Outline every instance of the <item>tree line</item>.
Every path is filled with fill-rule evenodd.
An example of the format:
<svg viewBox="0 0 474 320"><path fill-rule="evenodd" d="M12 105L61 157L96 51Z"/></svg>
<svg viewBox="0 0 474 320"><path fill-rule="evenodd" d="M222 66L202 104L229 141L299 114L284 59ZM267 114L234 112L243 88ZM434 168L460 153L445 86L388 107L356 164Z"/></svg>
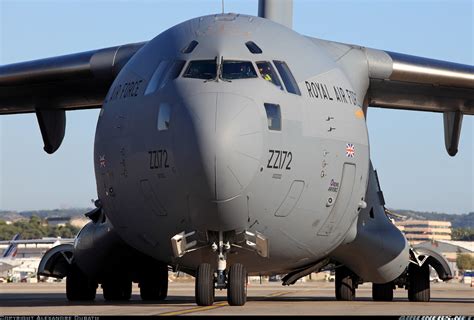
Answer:
<svg viewBox="0 0 474 320"><path fill-rule="evenodd" d="M451 233L452 240L461 241L474 241L474 228L452 228L452 235Z"/></svg>
<svg viewBox="0 0 474 320"><path fill-rule="evenodd" d="M51 226L47 224L47 220L34 215L28 220L19 220L9 224L2 220L0 220L0 240L11 240L15 234L19 233L21 235L21 239L37 239L45 237L51 237L72 238L76 236L80 229L67 223L65 226Z"/></svg>

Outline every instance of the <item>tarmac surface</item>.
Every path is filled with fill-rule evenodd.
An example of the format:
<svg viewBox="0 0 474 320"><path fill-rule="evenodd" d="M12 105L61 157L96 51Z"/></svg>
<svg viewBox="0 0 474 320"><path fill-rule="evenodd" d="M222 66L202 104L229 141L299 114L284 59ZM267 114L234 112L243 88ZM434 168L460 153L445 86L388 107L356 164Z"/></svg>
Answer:
<svg viewBox="0 0 474 320"><path fill-rule="evenodd" d="M67 301L65 293L65 283L0 283L0 316L9 315L171 315L452 315L474 315L474 288L466 284L452 283L431 283L431 303L408 302L406 289L396 289L393 302L374 302L371 297L371 284L364 284L357 289L356 300L351 302L336 301L334 294L334 283L311 281L304 283L299 282L291 287L282 286L280 282L249 283L247 303L243 307L228 306L226 299L226 291L216 291L216 301L212 307L198 307L194 301L194 281L170 282L167 300L159 302L144 302L140 300L138 287L134 283L132 299L126 302L107 302L103 299L102 290L98 288L96 300L92 302L71 303Z"/></svg>

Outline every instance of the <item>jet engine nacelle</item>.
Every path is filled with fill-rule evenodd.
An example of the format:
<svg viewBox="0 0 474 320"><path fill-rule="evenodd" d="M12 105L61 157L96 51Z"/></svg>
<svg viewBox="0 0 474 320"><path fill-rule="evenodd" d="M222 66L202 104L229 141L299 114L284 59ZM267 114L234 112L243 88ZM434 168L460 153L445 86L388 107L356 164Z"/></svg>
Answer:
<svg viewBox="0 0 474 320"><path fill-rule="evenodd" d="M128 246L119 238L114 229L108 220L101 222L90 222L82 228L77 237L74 246L74 261L81 270L93 278L101 278L109 269L115 265L120 265L121 259L126 253Z"/></svg>
<svg viewBox="0 0 474 320"><path fill-rule="evenodd" d="M59 278L67 277L69 271L73 265L77 266L80 270L90 278L100 283L111 274L112 270L115 275L126 276L130 278L136 278L136 272L145 261L149 261L150 258L140 253L126 244L120 239L115 230L108 220L100 213L99 217L96 217L82 228L76 237L74 246L70 244L57 246L47 251L41 260L38 272L38 275ZM95 209L100 212L102 209Z"/></svg>

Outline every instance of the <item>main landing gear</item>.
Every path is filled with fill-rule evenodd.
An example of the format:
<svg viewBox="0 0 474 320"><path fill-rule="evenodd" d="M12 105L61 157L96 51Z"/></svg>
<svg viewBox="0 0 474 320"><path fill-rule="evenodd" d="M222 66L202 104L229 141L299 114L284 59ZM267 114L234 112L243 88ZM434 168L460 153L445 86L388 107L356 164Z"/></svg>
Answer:
<svg viewBox="0 0 474 320"><path fill-rule="evenodd" d="M69 301L90 301L94 300L96 295L97 283L92 281L73 263L67 273L66 282L66 296Z"/></svg>
<svg viewBox="0 0 474 320"><path fill-rule="evenodd" d="M357 281L358 281L357 276L352 273L347 267L341 266L335 270L335 287L336 299L342 301L353 301L356 295Z"/></svg>
<svg viewBox="0 0 474 320"><path fill-rule="evenodd" d="M430 302L430 282L429 278L430 272L428 262L421 265L410 263L405 273L404 273L398 278L390 282L381 284L372 283L372 297L374 301L393 301L394 295L394 291L397 286L401 288L405 287L408 291L408 299L412 302ZM359 283L361 283L359 278L347 268L343 266L336 269L335 289L336 293L336 299L344 301L353 301L355 298L355 292Z"/></svg>
<svg viewBox="0 0 474 320"><path fill-rule="evenodd" d="M158 301L163 300L167 297L168 287L168 266L160 262L150 260L146 262L145 267L141 269L140 276L135 281L139 282L141 300L145 301ZM98 285L97 282L93 281L74 264L72 264L68 271L66 279L66 294L69 301L91 301L95 299ZM127 276L121 276L117 274L111 273L102 282L103 296L106 301L125 301L130 300L132 292L132 279Z"/></svg>
<svg viewBox="0 0 474 320"><path fill-rule="evenodd" d="M407 288L409 301L414 302L430 302L430 297L429 264L425 263L421 266L411 263L410 263L406 271L403 275L391 282L383 284L373 284L372 291L373 301L393 301L393 292L396 286Z"/></svg>
<svg viewBox="0 0 474 320"><path fill-rule="evenodd" d="M218 253L218 267L215 272L209 263L203 263L198 266L196 274L195 291L196 303L201 306L209 306L214 303L215 295L215 289L227 289L227 300L230 306L242 306L246 303L247 297L247 272L244 266L239 263L233 264L226 272L226 254L230 247L230 243L223 243L223 234L219 231L219 244L213 244L211 248Z"/></svg>
<svg viewBox="0 0 474 320"><path fill-rule="evenodd" d="M159 301L163 300L167 297L168 287L168 267L166 264L158 262L150 262L145 269L142 276L139 280L140 296L143 301Z"/></svg>
<svg viewBox="0 0 474 320"><path fill-rule="evenodd" d="M384 284L379 284L373 283L372 286L372 296L374 301L393 301L394 282L389 282Z"/></svg>
<svg viewBox="0 0 474 320"><path fill-rule="evenodd" d="M410 264L408 268L408 297L409 301L416 302L430 302L430 285L429 276L430 274L429 265L426 263L421 266L418 266L414 264Z"/></svg>

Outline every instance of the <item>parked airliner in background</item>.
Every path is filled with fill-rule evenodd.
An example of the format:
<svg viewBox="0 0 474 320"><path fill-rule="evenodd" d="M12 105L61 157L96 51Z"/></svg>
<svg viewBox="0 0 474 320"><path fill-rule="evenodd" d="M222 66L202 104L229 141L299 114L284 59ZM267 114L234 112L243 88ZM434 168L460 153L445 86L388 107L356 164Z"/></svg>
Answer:
<svg viewBox="0 0 474 320"><path fill-rule="evenodd" d="M453 157L457 152L463 115L474 115L474 67L318 39L299 34L292 30L292 1L260 0L259 17L230 13L198 17L173 26L150 41L15 64L0 67L0 114L35 112L47 153L54 153L64 138L66 110L101 108L96 131L94 158L98 197L96 209L86 214L91 220L78 234L73 244L63 244L47 251L40 264L38 274L66 279L66 293L69 300L93 300L100 283L106 300L126 300L131 297L131 282L139 282L141 298L145 300L164 300L167 295L169 267L196 276L196 302L200 305L213 305L215 289L227 290L229 305L243 305L246 301L247 275L268 275L283 274L282 283L289 286L305 275L334 267L337 300L353 300L359 283L373 282L373 300L392 300L395 286L407 288L409 301L430 301L429 265L436 270L440 279L449 280L453 275L446 260L437 253L424 248L412 248L386 215L383 196L370 159L366 117L369 107L439 112L444 114L446 150Z"/></svg>
<svg viewBox="0 0 474 320"><path fill-rule="evenodd" d="M57 246L63 244L73 243L74 239L64 238L55 238L47 237L39 239L21 239L21 234L15 234L11 240L5 241L0 239L0 245L4 245L8 244L7 248L3 252L0 258L0 274L8 271L14 268L17 268L22 266L29 270L36 270L40 261L38 258L27 258L18 256L18 245L31 245L36 246L40 244L44 244L53 246Z"/></svg>
<svg viewBox="0 0 474 320"><path fill-rule="evenodd" d="M5 249L0 260L0 273L2 273L11 269L21 264L21 262L15 258L18 250L17 245L14 241L18 240L20 238L20 234L16 234L9 243L8 247Z"/></svg>

